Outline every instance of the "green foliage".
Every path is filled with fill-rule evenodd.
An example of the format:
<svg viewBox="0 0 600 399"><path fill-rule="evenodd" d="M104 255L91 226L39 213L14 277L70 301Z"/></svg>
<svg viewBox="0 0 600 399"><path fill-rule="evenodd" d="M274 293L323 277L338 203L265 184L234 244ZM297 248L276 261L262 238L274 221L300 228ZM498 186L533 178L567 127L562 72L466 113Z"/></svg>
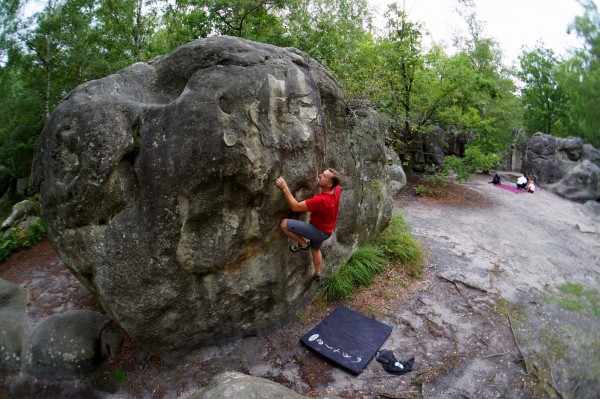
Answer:
<svg viewBox="0 0 600 399"><path fill-rule="evenodd" d="M596 3L590 0L579 1L584 9L583 15L576 17L570 28L584 41L584 45L573 52L571 57L558 65L556 74L558 83L565 91L568 100L565 104L569 134L581 137L587 142L600 148L600 129L598 129L598 105L600 101L600 14Z"/></svg>
<svg viewBox="0 0 600 399"><path fill-rule="evenodd" d="M456 180L460 182L466 181L470 178L471 172L469 167L463 158L455 156L447 156L444 160L444 167L449 171L453 171L456 175Z"/></svg>
<svg viewBox="0 0 600 399"><path fill-rule="evenodd" d="M0 239L0 261L8 258L15 252L21 248L27 248L40 241L45 237L46 233L45 227L41 221L37 220L32 223L25 232L14 228L9 229Z"/></svg>
<svg viewBox="0 0 600 399"><path fill-rule="evenodd" d="M448 183L448 172L446 169L437 167L436 165L430 165L425 167L425 175L424 179L428 182L434 187L439 188L446 188Z"/></svg>
<svg viewBox="0 0 600 399"><path fill-rule="evenodd" d="M484 173L490 173L488 172L498 165L501 159L499 155L494 153L484 153L477 145L471 145L466 147L464 160L471 169L471 170L476 171L480 170Z"/></svg>
<svg viewBox="0 0 600 399"><path fill-rule="evenodd" d="M600 134L597 127L597 105L600 101L599 18L594 1L582 0L585 12L570 27L585 41L584 48L575 52L569 61L559 62L542 49L524 57L520 73L526 83L523 95L524 113L509 71L504 67L497 43L484 35L483 26L476 18L472 1L460 0L459 7L468 28L466 35L453 38L458 52L450 57L440 45L426 46L426 27L410 18L397 4L391 4L386 14L387 26L383 33L372 28L372 15L366 0L176 0L115 0L100 2L81 0L59 0L46 2L42 11L26 19L22 15L19 1L0 1L0 110L0 164L9 167L17 177L28 177L37 138L48 116L62 99L79 83L105 76L137 61L145 61L187 42L210 35L227 34L278 45L299 48L324 65L337 79L349 100L374 106L384 114L391 126L385 129L388 143L395 147L404 163L416 158L436 127L466 135L485 155L503 152L511 140L513 129L521 127L523 117L528 130L540 130L555 134L573 133L596 145L600 145ZM552 99L551 108L542 108L542 98ZM534 88L545 88L543 94L537 98ZM486 164L476 159L467 163Z"/></svg>
<svg viewBox="0 0 600 399"><path fill-rule="evenodd" d="M334 275L323 279L321 283L321 293L326 299L331 301L341 299L352 294L358 286L367 286L371 285L376 274L385 270L390 263L399 263L407 266L409 275L416 278L421 276L421 265L423 258L423 250L417 240L410 234L408 226L401 215L395 215L387 229L382 232L374 243L360 247L353 252L351 256Z"/></svg>
<svg viewBox="0 0 600 399"><path fill-rule="evenodd" d="M566 131L564 124L567 98L563 89L558 83L556 78L558 61L552 50L538 47L530 51L523 51L519 58L521 69L517 76L525 83L521 93L523 104L525 128L531 133L541 131L550 134L564 135Z"/></svg>
<svg viewBox="0 0 600 399"><path fill-rule="evenodd" d="M43 124L44 112L43 98L31 77L19 68L0 68L0 109L3 109L0 113L0 165L4 165L11 169L12 173L19 178L28 176L30 172L34 149L38 134Z"/></svg>
<svg viewBox="0 0 600 399"><path fill-rule="evenodd" d="M30 247L35 243L41 241L45 237L46 233L46 229L42 222L38 220L33 222L24 234L22 245L24 247Z"/></svg>
<svg viewBox="0 0 600 399"><path fill-rule="evenodd" d="M5 233L0 242L0 260L4 260L8 258L13 253L18 250L19 246L19 239L16 233L12 231Z"/></svg>
<svg viewBox="0 0 600 399"><path fill-rule="evenodd" d="M499 155L494 153L485 153L476 145L472 144L467 146L464 157L460 158L455 156L446 157L444 161L444 167L446 171L454 171L456 174L456 181L467 181L470 177L471 174L481 171L487 173L500 163L501 159Z"/></svg>

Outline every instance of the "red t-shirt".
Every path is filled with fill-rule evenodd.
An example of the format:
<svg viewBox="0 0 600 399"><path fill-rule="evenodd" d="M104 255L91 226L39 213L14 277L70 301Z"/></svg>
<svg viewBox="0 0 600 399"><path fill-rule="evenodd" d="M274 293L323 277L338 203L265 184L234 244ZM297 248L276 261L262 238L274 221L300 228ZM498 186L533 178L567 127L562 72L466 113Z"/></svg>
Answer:
<svg viewBox="0 0 600 399"><path fill-rule="evenodd" d="M331 233L334 231L338 214L341 191L339 184L332 193L320 193L305 201L307 208L311 213L309 222L325 233Z"/></svg>

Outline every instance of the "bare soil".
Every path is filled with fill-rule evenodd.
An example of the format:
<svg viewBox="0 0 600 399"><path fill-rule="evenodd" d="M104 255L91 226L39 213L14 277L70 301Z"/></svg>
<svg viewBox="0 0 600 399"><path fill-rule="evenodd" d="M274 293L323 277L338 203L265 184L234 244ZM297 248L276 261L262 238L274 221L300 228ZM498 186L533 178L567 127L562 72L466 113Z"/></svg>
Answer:
<svg viewBox="0 0 600 399"><path fill-rule="evenodd" d="M343 398L506 398L557 397L596 398L600 388L600 314L595 314L593 287L600 287L598 230L599 220L583 212L582 206L562 199L540 189L534 194L516 194L493 187L488 176L475 176L466 184L450 183L443 196L436 198L417 196L413 187L423 183L417 176L409 176L408 186L395 198L395 210L405 216L414 233L426 249L427 257L422 278L416 281L408 276L401 264L380 275L371 287L362 289L350 299L332 304L321 299L314 302L300 318L284 328L265 336L248 338L227 346L207 348L189 357L176 367L171 367L138 346L127 334L120 353L101 367L97 374L75 381L42 381L20 374L0 373L0 397L165 398L188 398L222 371L238 371L272 380L310 397L337 395ZM414 371L401 377L388 374L374 359L360 376L354 377L326 363L298 344L300 337L340 304L391 325L394 331L381 348L392 350L402 360L416 357ZM85 308L104 312L98 302L67 270L46 240L0 263L0 277L29 288L28 320L32 325L46 315ZM560 286L567 283L579 285L590 292L582 309L565 309Z"/></svg>

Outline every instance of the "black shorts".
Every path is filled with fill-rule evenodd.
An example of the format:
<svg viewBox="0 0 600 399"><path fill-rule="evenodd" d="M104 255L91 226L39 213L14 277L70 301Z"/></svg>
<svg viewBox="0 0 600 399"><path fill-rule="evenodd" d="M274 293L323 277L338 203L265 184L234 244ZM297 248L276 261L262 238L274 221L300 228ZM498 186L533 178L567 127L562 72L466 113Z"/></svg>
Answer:
<svg viewBox="0 0 600 399"><path fill-rule="evenodd" d="M287 223L286 226L288 230L306 239L310 240L310 245L311 249L319 250L323 242L328 239L331 235L331 233L325 233L320 230L312 224L297 220L293 219L287 219Z"/></svg>

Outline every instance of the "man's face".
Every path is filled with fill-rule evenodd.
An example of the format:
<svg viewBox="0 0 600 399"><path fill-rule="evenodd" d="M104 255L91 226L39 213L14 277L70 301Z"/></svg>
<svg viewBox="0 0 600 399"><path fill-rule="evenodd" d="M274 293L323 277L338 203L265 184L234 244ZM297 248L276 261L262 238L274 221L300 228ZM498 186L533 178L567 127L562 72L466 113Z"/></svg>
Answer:
<svg viewBox="0 0 600 399"><path fill-rule="evenodd" d="M319 174L317 181L317 186L322 187L326 187L331 184L331 177L334 175L328 170L326 170Z"/></svg>

